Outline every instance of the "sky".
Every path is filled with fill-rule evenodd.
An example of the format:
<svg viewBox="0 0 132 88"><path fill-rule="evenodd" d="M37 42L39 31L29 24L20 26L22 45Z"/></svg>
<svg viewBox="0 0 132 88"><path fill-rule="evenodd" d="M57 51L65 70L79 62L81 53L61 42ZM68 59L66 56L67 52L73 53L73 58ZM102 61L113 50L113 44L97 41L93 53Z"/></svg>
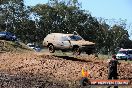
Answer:
<svg viewBox="0 0 132 88"><path fill-rule="evenodd" d="M82 7L80 8L88 11L92 14L92 16L99 18L97 17L101 17L107 19L114 19L119 20L117 19L127 20L127 25L129 28L128 33L129 31L129 35L131 35L130 39L132 39L132 9L131 10L132 6L132 0L77 0L81 3ZM25 0L25 4L31 6L33 6L37 4L43 4L47 3L48 0ZM131 27L128 26L130 26L131 24Z"/></svg>

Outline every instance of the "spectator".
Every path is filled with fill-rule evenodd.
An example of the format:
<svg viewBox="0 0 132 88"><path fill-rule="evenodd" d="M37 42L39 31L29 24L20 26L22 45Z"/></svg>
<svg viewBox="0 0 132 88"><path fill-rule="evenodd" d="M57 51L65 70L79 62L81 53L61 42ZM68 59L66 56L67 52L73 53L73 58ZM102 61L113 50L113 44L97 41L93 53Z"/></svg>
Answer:
<svg viewBox="0 0 132 88"><path fill-rule="evenodd" d="M111 60L109 62L109 68L108 79L118 79L118 78L117 75L118 77L117 69L117 65L119 65L120 64L116 58L116 55L113 55ZM114 86L114 88L118 88L118 86ZM110 88L112 86L107 87Z"/></svg>

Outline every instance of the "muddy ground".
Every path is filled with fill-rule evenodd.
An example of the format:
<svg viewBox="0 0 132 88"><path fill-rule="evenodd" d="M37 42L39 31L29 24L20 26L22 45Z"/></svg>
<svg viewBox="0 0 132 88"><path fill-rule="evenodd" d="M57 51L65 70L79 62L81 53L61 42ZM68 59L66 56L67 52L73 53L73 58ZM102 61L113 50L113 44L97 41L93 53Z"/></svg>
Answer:
<svg viewBox="0 0 132 88"><path fill-rule="evenodd" d="M107 79L108 74L108 70L107 66L108 66L107 60L95 58L94 56L84 56L82 55L77 57L63 56L56 56L50 55L46 53L39 53L31 51L25 53L23 52L19 53L15 52L12 52L0 53L0 87L3 88L79 88L81 87L79 82L82 76L81 75L81 70L83 67L87 67L89 68L91 72L91 76L90 79ZM119 77L119 79L127 79L132 80L132 66L131 62L127 62L121 61L121 64L118 69ZM132 88L132 87L128 87L128 88ZM94 87L92 88L97 88L95 87Z"/></svg>

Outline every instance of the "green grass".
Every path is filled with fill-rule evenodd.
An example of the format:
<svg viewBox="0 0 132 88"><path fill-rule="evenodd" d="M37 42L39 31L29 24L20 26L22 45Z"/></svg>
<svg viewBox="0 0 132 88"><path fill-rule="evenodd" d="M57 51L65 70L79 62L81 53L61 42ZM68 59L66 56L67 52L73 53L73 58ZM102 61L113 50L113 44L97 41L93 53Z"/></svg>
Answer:
<svg viewBox="0 0 132 88"><path fill-rule="evenodd" d="M98 57L100 59L110 59L112 57L109 55L105 55L99 54Z"/></svg>

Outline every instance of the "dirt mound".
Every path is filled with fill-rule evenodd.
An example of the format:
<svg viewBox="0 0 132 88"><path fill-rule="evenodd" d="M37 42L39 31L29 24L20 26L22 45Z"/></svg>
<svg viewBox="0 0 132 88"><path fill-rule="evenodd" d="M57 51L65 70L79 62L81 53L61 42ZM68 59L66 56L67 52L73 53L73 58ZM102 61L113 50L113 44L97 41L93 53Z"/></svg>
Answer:
<svg viewBox="0 0 132 88"><path fill-rule="evenodd" d="M28 51L32 51L32 50L28 48L25 44L21 42L20 42L15 41L17 42L13 41L0 40L0 52L17 52Z"/></svg>
<svg viewBox="0 0 132 88"><path fill-rule="evenodd" d="M74 84L79 85L79 83L78 83L82 76L81 75L81 69L85 66L86 66L90 69L92 76L89 78L94 79L107 79L108 74L108 70L106 61L104 60L99 60L91 56L83 57L76 57L78 58L70 57L66 57L64 56L60 57L48 55L42 54L38 54L34 52L22 53L14 53L8 52L0 55L0 71L1 71L13 74L29 76L31 77L36 76L41 78L46 77L53 82L53 81L58 80L56 81L68 83L68 85ZM128 62L122 62L118 69L120 71L118 72L120 76L118 77L121 79L127 79L131 80L132 78L132 64ZM76 59L78 60L75 60Z"/></svg>

